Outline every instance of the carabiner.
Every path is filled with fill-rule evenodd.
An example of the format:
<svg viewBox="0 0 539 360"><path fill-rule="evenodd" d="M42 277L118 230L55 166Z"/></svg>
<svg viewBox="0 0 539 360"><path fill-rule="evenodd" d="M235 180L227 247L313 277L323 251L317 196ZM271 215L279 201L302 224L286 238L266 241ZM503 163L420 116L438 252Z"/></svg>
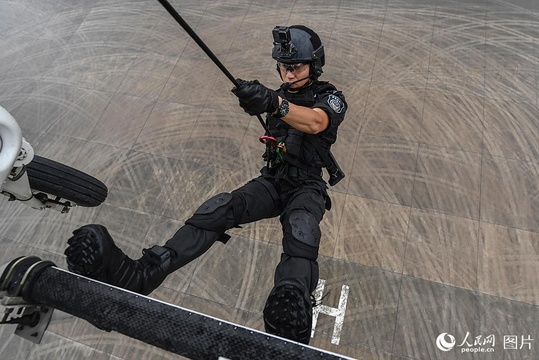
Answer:
<svg viewBox="0 0 539 360"><path fill-rule="evenodd" d="M268 143L273 147L275 147L277 143L278 143L276 138L272 136L265 135L261 135L263 136L260 136L259 141L264 144L268 144Z"/></svg>

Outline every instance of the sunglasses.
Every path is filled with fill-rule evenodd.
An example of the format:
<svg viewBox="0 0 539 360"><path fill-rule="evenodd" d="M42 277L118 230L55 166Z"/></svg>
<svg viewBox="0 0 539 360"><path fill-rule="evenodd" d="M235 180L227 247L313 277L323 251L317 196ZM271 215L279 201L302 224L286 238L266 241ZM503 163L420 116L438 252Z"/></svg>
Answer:
<svg viewBox="0 0 539 360"><path fill-rule="evenodd" d="M288 71L293 72L291 73L303 71L308 64L301 63L289 64L278 62L277 65L278 66L280 70L287 72Z"/></svg>

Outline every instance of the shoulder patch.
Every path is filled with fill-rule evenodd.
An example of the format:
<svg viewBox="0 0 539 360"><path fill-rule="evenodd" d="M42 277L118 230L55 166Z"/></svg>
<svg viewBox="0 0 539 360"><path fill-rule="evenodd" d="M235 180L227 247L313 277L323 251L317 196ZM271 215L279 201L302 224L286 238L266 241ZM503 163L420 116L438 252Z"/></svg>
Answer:
<svg viewBox="0 0 539 360"><path fill-rule="evenodd" d="M337 113L341 113L344 108L344 102L337 96L333 95L329 95L328 99L327 101L330 107Z"/></svg>

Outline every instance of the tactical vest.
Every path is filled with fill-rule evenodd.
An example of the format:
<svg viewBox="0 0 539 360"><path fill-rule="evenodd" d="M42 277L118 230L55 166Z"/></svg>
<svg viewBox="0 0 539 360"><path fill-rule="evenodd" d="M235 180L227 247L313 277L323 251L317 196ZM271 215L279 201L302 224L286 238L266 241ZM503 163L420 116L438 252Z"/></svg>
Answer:
<svg viewBox="0 0 539 360"><path fill-rule="evenodd" d="M281 167L281 174L284 170L284 178L287 175L294 177L304 177L317 179L321 178L322 168L324 167L324 163L318 154L313 144L307 139L306 134L292 127L283 120L269 115L266 120L272 136L276 138L278 142L284 143L284 149L278 154L276 154L276 148L270 149L270 168ZM283 98L296 105L312 108L317 101L318 94L323 94L328 91L337 90L329 83L317 81L310 85L301 89L297 93L285 91L282 87L276 92ZM319 141L324 150L329 152L331 144L335 142L336 138L336 128L333 135L332 133L325 134L324 141ZM302 170L298 174L298 169Z"/></svg>

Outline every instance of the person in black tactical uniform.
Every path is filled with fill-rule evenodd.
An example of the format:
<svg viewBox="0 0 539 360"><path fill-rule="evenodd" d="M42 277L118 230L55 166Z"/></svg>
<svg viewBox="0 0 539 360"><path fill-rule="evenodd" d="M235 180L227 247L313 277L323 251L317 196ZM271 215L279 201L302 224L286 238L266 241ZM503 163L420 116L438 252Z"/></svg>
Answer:
<svg viewBox="0 0 539 360"><path fill-rule="evenodd" d="M315 290L319 277L317 258L321 235L319 224L331 205L322 171L323 167L340 170L335 163L331 164L330 147L336 140L338 127L343 120L347 107L343 94L329 83L318 80L325 61L323 45L318 35L306 26L297 25L288 27L277 27L273 30L274 42L272 56L277 62L277 70L283 82L278 91L270 90L257 81L238 80L239 86L232 89L244 111L251 115L267 114L266 123L270 132L260 139L267 143L265 155L266 163L260 175L232 192L218 194L203 203L165 245L144 249L139 260L132 260L118 248L104 226L95 224L87 225L75 230L65 251L70 271L143 294L149 294L163 282L166 276L205 253L216 241L227 242L230 237L225 232L233 227L266 218L280 216L283 233L283 253L274 275L274 284L263 310L265 329L269 333L307 344L310 339L312 316L311 293ZM345 175L338 173L335 182Z"/></svg>

